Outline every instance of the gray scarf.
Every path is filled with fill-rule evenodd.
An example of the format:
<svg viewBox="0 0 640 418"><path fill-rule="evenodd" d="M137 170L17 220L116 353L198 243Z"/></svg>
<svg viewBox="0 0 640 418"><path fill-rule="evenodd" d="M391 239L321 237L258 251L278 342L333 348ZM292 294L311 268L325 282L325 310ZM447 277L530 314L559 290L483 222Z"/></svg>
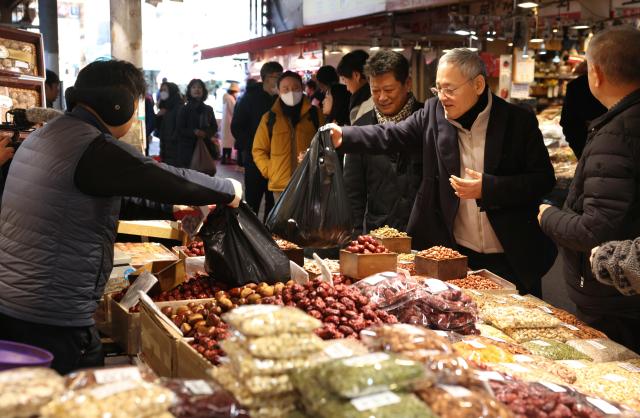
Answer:
<svg viewBox="0 0 640 418"><path fill-rule="evenodd" d="M392 123L397 123L404 120L410 116L413 112L414 107L416 100L412 93L410 91L407 102L398 113L392 116L387 116L383 114L375 107L374 108L377 120L379 124Z"/></svg>

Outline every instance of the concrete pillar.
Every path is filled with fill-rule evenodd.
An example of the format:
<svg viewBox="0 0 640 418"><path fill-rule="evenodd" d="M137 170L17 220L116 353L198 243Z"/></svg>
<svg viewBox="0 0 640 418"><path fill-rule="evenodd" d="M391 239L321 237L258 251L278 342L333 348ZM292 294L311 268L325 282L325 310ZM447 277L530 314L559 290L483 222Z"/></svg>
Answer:
<svg viewBox="0 0 640 418"><path fill-rule="evenodd" d="M142 33L141 4L141 0L110 0L111 24L111 53L114 58L128 61L141 68L143 63L142 52Z"/></svg>
<svg viewBox="0 0 640 418"><path fill-rule="evenodd" d="M45 54L45 64L46 68L53 71L57 74L59 74L59 52L58 29L57 4L57 0L38 0L39 28L43 38Z"/></svg>

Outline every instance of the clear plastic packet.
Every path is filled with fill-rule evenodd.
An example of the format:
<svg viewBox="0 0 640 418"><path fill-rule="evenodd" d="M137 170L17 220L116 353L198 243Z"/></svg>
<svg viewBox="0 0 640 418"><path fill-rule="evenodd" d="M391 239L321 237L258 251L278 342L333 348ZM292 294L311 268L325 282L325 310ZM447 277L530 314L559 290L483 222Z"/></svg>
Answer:
<svg viewBox="0 0 640 418"><path fill-rule="evenodd" d="M453 346L456 353L467 360L483 364L486 363L492 363L513 362L514 360L513 356L509 353L496 345L492 343L482 342L475 338L472 338L456 343Z"/></svg>
<svg viewBox="0 0 640 418"><path fill-rule="evenodd" d="M432 373L438 382L446 384L469 386L474 382L473 371L468 362L463 358L454 354L437 353L432 350L417 350L413 351L400 353L402 356L424 364L428 372Z"/></svg>
<svg viewBox="0 0 640 418"><path fill-rule="evenodd" d="M239 334L235 334L230 340L241 346L248 352L255 357L271 359L285 359L301 357L316 353L321 350L323 346L322 339L315 334L311 333L290 333L284 332L277 335L258 337L245 337Z"/></svg>
<svg viewBox="0 0 640 418"><path fill-rule="evenodd" d="M282 375L260 376L255 376L242 379L243 384L253 395L266 396L278 395L291 393L294 389L287 373Z"/></svg>
<svg viewBox="0 0 640 418"><path fill-rule="evenodd" d="M296 308L270 305L247 305L238 307L223 315L223 320L227 323L246 336L270 336L285 333L309 333L321 327L322 323L318 320L308 315L302 311Z"/></svg>
<svg viewBox="0 0 640 418"><path fill-rule="evenodd" d="M590 358L595 362L602 362L623 361L640 358L639 355L622 345L608 339L595 339L579 340L573 340L567 341L566 344L576 349Z"/></svg>
<svg viewBox="0 0 640 418"><path fill-rule="evenodd" d="M400 417L405 418L438 418L429 408L413 394L398 393L392 392L383 392L348 400L342 400L334 398L328 401L320 411L315 411L317 415L322 418L396 418Z"/></svg>
<svg viewBox="0 0 640 418"><path fill-rule="evenodd" d="M576 335L573 331L563 326L558 327L536 328L506 328L503 330L507 335L518 343L522 343L533 340L540 339L547 339L561 342L565 342L568 340L574 339Z"/></svg>
<svg viewBox="0 0 640 418"><path fill-rule="evenodd" d="M273 359L257 358L253 356L240 345L231 339L227 339L221 343L222 349L226 352L231 365L240 378L244 378L256 376L262 376L277 375L285 373L297 368L302 368L309 367L318 362L317 356L294 357L286 359Z"/></svg>
<svg viewBox="0 0 640 418"><path fill-rule="evenodd" d="M268 395L259 395L251 392L244 383L244 379L239 379L230 365L221 365L212 369L211 374L215 382L233 395L240 405L246 408L255 408L261 405L283 406L292 405L296 400L295 394L290 392L272 396Z"/></svg>
<svg viewBox="0 0 640 418"><path fill-rule="evenodd" d="M155 417L167 412L177 398L173 392L161 386L147 382L123 381L105 384L69 392L42 407L40 411L41 418L103 418L107 416L115 418L148 418Z"/></svg>
<svg viewBox="0 0 640 418"><path fill-rule="evenodd" d="M248 412L239 405L231 393L223 389L211 381L201 380L171 379L164 378L160 380L159 384L170 390L175 394L177 399L175 404L171 406L170 411L175 418L249 418Z"/></svg>
<svg viewBox="0 0 640 418"><path fill-rule="evenodd" d="M584 368L580 368L576 370L577 379L575 383L575 387L587 394L598 396L610 401L617 402L627 405L632 408L640 411L640 368L627 362L608 362L606 363L596 363Z"/></svg>
<svg viewBox="0 0 640 418"><path fill-rule="evenodd" d="M116 367L97 368L85 369L74 372L65 376L65 385L67 390L77 390L115 382L132 381L145 381L152 382L157 378L153 372L147 367L141 368L137 366L114 366Z"/></svg>
<svg viewBox="0 0 640 418"><path fill-rule="evenodd" d="M562 322L553 316L538 309L528 308L520 306L490 306L483 309L481 316L484 321L501 330L516 328L537 328L556 327Z"/></svg>
<svg viewBox="0 0 640 418"><path fill-rule="evenodd" d="M554 340L538 339L523 343L523 346L529 350L533 354L548 358L552 360L591 360L591 358L572 347L566 344Z"/></svg>
<svg viewBox="0 0 640 418"><path fill-rule="evenodd" d="M363 295L368 297L372 303L375 303L378 307L383 308L397 303L406 298L419 287L418 281L411 277L401 273L393 272L383 272L365 278L356 282L352 286L358 289Z"/></svg>
<svg viewBox="0 0 640 418"><path fill-rule="evenodd" d="M519 361L515 363L491 363L487 365L490 369L527 382L532 382L545 381L560 385L566 384L570 383L553 371L556 369L547 369L539 366L534 362Z"/></svg>
<svg viewBox="0 0 640 418"><path fill-rule="evenodd" d="M64 383L64 379L51 369L43 368L35 368L26 367L12 369L0 372L0 416L10 418L25 418L37 415L41 407L62 393L65 388Z"/></svg>
<svg viewBox="0 0 640 418"><path fill-rule="evenodd" d="M555 361L541 356L531 355L516 355L515 359L517 363L529 366L549 373L554 375L567 384L573 384L577 378L575 370L559 361Z"/></svg>
<svg viewBox="0 0 640 418"><path fill-rule="evenodd" d="M263 404L249 410L251 418L280 418L287 415L290 412L296 408L294 404L278 406L279 405L271 406L267 404Z"/></svg>
<svg viewBox="0 0 640 418"><path fill-rule="evenodd" d="M465 340L474 339L479 342L486 345L494 345L513 355L526 355L530 354L529 350L514 342L511 338L507 337L508 341L498 337L486 337L481 335L479 336L469 336L465 337Z"/></svg>
<svg viewBox="0 0 640 418"><path fill-rule="evenodd" d="M360 336L363 343L372 350L381 350L395 352L410 351L420 349L433 350L450 354L453 350L451 345L447 339L433 331L423 327L406 324L391 324L378 326L361 331Z"/></svg>
<svg viewBox="0 0 640 418"><path fill-rule="evenodd" d="M352 338L343 339L323 341L323 348L319 353L314 355L318 363L325 361L345 358L367 354L370 351L359 341Z"/></svg>
<svg viewBox="0 0 640 418"><path fill-rule="evenodd" d="M422 365L414 361L397 357L391 354L380 352L322 363L316 367L318 373L317 378L318 382L337 396L348 398L363 396L382 391L399 389L424 376L426 371Z"/></svg>
<svg viewBox="0 0 640 418"><path fill-rule="evenodd" d="M286 416L286 418L312 418L304 412L298 409L296 409L294 410L289 412Z"/></svg>
<svg viewBox="0 0 640 418"><path fill-rule="evenodd" d="M416 393L431 409L436 414L441 418L478 418L482 417L501 418L513 418L513 413L502 404L491 397L488 393L475 390L471 390L461 386L440 385L424 390L418 390Z"/></svg>

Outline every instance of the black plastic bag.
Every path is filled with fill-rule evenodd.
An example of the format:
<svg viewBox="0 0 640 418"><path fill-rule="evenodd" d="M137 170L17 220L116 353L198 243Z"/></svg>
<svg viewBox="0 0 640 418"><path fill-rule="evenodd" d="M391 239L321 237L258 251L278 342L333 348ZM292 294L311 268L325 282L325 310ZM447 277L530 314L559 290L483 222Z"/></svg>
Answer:
<svg viewBox="0 0 640 418"><path fill-rule="evenodd" d="M339 159L331 141L330 130L323 127L315 135L308 151L279 200L270 213L266 223L268 229L275 234L303 247L326 248L341 246L350 241L352 232L351 210L346 193Z"/></svg>
<svg viewBox="0 0 640 418"><path fill-rule="evenodd" d="M266 282L270 284L277 282L287 282L290 278L290 270L289 259L276 244L271 235L246 203L242 201L237 209L221 205L210 213L199 234L204 243L205 253L205 268L212 278L224 282L233 287L240 286L250 283Z"/></svg>

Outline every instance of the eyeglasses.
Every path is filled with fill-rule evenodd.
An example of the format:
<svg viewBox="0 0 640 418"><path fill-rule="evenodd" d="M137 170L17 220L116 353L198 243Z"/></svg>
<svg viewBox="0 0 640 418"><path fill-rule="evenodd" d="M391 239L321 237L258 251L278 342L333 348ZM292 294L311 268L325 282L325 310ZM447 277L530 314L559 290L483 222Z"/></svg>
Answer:
<svg viewBox="0 0 640 418"><path fill-rule="evenodd" d="M439 94L441 94L445 96L450 98L454 96L456 90L460 89L463 86L471 81L475 79L476 76L467 80L467 81L455 88L440 88L434 87L430 88L430 90L434 95L435 96L439 96Z"/></svg>

